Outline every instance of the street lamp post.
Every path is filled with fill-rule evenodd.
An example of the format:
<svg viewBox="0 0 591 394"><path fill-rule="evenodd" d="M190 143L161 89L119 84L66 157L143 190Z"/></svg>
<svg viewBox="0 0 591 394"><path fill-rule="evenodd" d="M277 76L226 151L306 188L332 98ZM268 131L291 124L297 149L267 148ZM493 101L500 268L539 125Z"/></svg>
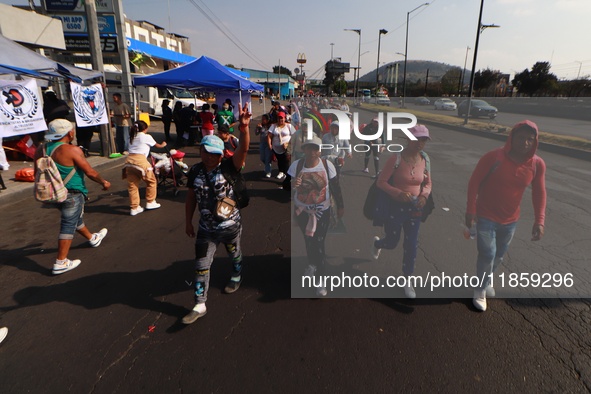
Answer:
<svg viewBox="0 0 591 394"><path fill-rule="evenodd" d="M356 71L356 73L354 73L354 104L356 101L357 94L358 88L358 84L360 69L360 59L361 55L360 51L361 41L361 29L343 29L346 31L352 31L357 33L359 37L358 50L358 61Z"/></svg>
<svg viewBox="0 0 591 394"><path fill-rule="evenodd" d="M469 114L470 114L473 89L477 57L479 41L480 34L487 28L497 28L501 26L493 24L489 25L482 25L482 16L483 10L484 0L481 0L477 32L474 50L473 61L469 88L468 97L468 102L467 109L464 120L464 126L468 123Z"/></svg>
<svg viewBox="0 0 591 394"><path fill-rule="evenodd" d="M428 6L430 4L428 3L424 3L407 13L406 31L405 50L404 56L405 56L404 64L403 79L403 89L402 108L405 108L406 88L406 81L407 65L408 43L409 20L409 17L411 13L424 6Z"/></svg>
<svg viewBox="0 0 591 394"><path fill-rule="evenodd" d="M380 55L380 51L381 35L384 34L384 35L388 33L389 32L385 29L380 29L379 31L377 59L376 78L376 97L378 92L379 86L379 70L380 64L379 59Z"/></svg>
<svg viewBox="0 0 591 394"><path fill-rule="evenodd" d="M458 87L458 96L461 96L461 94L463 90L463 81L465 77L466 68L468 52L470 49L469 45L468 47L467 45L465 60L464 67L462 73L461 73L459 82Z"/></svg>
<svg viewBox="0 0 591 394"><path fill-rule="evenodd" d="M576 61L574 62L579 63L579 67L577 76L576 80L579 80L581 69L583 62L581 61Z"/></svg>

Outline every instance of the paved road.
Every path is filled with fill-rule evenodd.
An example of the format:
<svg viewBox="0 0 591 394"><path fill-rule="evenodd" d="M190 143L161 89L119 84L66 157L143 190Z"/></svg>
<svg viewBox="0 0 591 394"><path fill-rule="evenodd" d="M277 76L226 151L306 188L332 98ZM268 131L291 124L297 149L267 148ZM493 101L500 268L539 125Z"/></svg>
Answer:
<svg viewBox="0 0 591 394"><path fill-rule="evenodd" d="M524 119L529 119L535 121L541 131L547 132L559 135L564 135L573 136L586 139L591 141L591 122L587 121L533 115L525 114L519 114L503 112L499 112L498 116L493 121L486 118L476 118L483 122L491 122L509 126L513 125ZM424 106L415 104L411 101L406 104L408 108L414 109L431 113L435 113L441 115L448 115L457 119L457 110L451 111L435 110L432 104Z"/></svg>
<svg viewBox="0 0 591 394"><path fill-rule="evenodd" d="M134 217L128 215L126 190L117 167L104 174L113 181L113 191L103 192L93 185L85 217L91 230L106 226L111 231L99 249L87 248L77 237L71 255L84 261L78 269L58 277L50 276L57 228L57 213L27 199L2 210L3 236L0 243L0 325L9 325L10 335L0 347L0 378L3 392L229 392L276 392L280 391L375 392L409 391L422 392L591 392L591 347L589 331L591 304L588 299L492 299L487 313L476 313L469 299L457 298L404 300L399 289L392 290L389 298L290 299L290 253L298 254L297 240L292 248L289 197L277 187L278 181L264 179L257 152L253 150L246 170L252 197L250 206L244 210L245 283L237 293L225 296L221 291L230 272L230 263L220 249L213 271L207 316L187 328L178 323L192 305L192 241L184 235L183 192L175 199L170 193L159 198L163 208ZM587 191L591 188L588 164L570 158L543 153L548 165L549 208L546 239L536 244L527 241L533 215L526 196L521 222L507 264L515 269L556 264L575 267L588 262L590 220ZM478 157L499 142L434 128L431 146L437 209L421 231L417 271L469 268L475 256L475 245L461 238L459 225L463 212L467 178ZM376 264L368 259L368 242L375 231L358 212L371 179L360 172L362 158L358 155L347 163L342 184L347 191L346 234L328 236L330 272L369 272L380 276L400 274L399 251L384 253ZM196 150L188 150L187 162L197 162Z"/></svg>

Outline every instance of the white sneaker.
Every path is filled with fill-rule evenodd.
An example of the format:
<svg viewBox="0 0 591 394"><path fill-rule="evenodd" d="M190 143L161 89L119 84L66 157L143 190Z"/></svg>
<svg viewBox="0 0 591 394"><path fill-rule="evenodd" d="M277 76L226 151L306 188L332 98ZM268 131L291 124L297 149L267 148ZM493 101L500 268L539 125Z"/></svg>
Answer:
<svg viewBox="0 0 591 394"><path fill-rule="evenodd" d="M316 295L319 297L326 297L327 295L327 289L324 287L317 287L316 290Z"/></svg>
<svg viewBox="0 0 591 394"><path fill-rule="evenodd" d="M146 204L146 209L149 210L157 209L161 207L161 204L160 204L155 201L154 201Z"/></svg>
<svg viewBox="0 0 591 394"><path fill-rule="evenodd" d="M81 264L81 260L78 259L74 260L65 259L65 260L62 264L56 262L53 267L52 273L55 275L63 274L64 273L74 269Z"/></svg>
<svg viewBox="0 0 591 394"><path fill-rule="evenodd" d="M377 236L374 236L373 241L372 239L371 250L372 258L376 261L379 257L381 251L382 250L375 247L375 242L380 240L381 239Z"/></svg>
<svg viewBox="0 0 591 394"><path fill-rule="evenodd" d="M107 235L108 231L105 227L98 232L99 233L94 233L93 236L89 242L91 246L95 248L99 246L106 235Z"/></svg>
<svg viewBox="0 0 591 394"><path fill-rule="evenodd" d="M271 178L271 173L269 172L270 173L266 173L265 176L267 178Z"/></svg>
<svg viewBox="0 0 591 394"><path fill-rule="evenodd" d="M489 284L486 288L486 297L494 297L496 296L496 292L494 288L490 285Z"/></svg>
<svg viewBox="0 0 591 394"><path fill-rule="evenodd" d="M144 208L140 206L139 206L135 209L131 209L130 213L132 217L133 216L138 215L144 211Z"/></svg>
<svg viewBox="0 0 591 394"><path fill-rule="evenodd" d="M285 175L283 172L279 172L277 176L275 177L278 179L282 179L286 176Z"/></svg>
<svg viewBox="0 0 591 394"><path fill-rule="evenodd" d="M369 169L367 168L366 167L363 171L363 173L369 173Z"/></svg>
<svg viewBox="0 0 591 394"><path fill-rule="evenodd" d="M7 327L3 327L1 328L0 329L0 343L5 339L8 333L8 331Z"/></svg>
<svg viewBox="0 0 591 394"><path fill-rule="evenodd" d="M486 290L476 289L474 291L473 305L474 303L475 308L481 311L486 311L487 307L486 294Z"/></svg>
<svg viewBox="0 0 591 394"><path fill-rule="evenodd" d="M407 283L407 284L404 288L404 292L406 297L409 299L415 299L416 297L416 293L412 285Z"/></svg>

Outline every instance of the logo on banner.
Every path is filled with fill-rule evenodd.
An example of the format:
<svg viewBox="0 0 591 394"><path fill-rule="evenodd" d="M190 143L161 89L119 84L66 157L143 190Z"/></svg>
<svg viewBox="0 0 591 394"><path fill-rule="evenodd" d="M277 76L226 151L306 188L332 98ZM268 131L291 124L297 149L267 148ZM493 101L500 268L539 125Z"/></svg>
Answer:
<svg viewBox="0 0 591 394"><path fill-rule="evenodd" d="M100 84L88 86L77 85L73 92L74 104L74 109L78 118L89 125L101 124L101 120L105 112L105 102Z"/></svg>
<svg viewBox="0 0 591 394"><path fill-rule="evenodd" d="M2 97L0 101L0 110L6 117L10 121L17 119L33 119L39 110L39 101L37 96L30 89L25 86L19 85L6 85L2 87Z"/></svg>

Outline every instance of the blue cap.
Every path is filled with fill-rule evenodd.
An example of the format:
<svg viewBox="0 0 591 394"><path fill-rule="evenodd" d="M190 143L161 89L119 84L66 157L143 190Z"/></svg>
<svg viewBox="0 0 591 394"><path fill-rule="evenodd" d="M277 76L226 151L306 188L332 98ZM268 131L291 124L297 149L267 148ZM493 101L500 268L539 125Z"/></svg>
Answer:
<svg viewBox="0 0 591 394"><path fill-rule="evenodd" d="M222 140L218 137L214 135L207 135L202 138L201 145L208 153L223 155L224 151L224 144Z"/></svg>

